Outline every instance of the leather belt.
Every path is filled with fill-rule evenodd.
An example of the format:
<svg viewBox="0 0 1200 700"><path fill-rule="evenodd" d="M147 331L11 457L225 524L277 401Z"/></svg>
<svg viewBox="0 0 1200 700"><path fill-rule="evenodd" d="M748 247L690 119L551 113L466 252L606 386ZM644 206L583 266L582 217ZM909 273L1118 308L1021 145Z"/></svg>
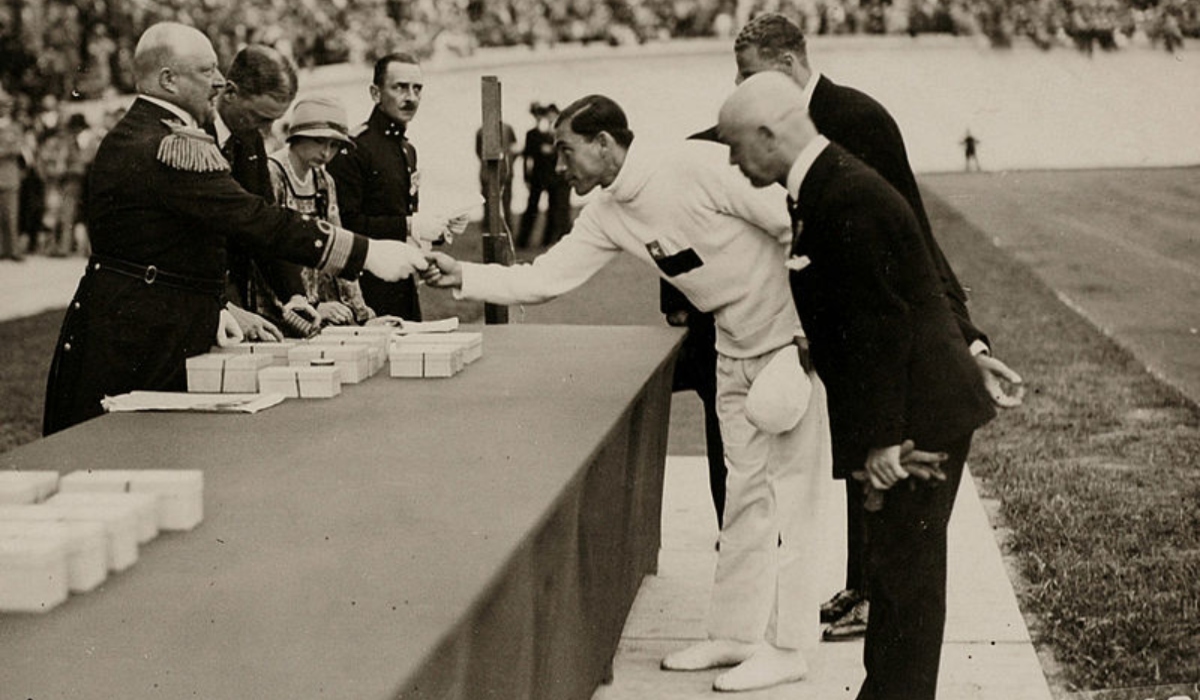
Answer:
<svg viewBox="0 0 1200 700"><path fill-rule="evenodd" d="M207 296L220 297L224 291L224 280L189 276L163 270L154 265L143 265L100 255L93 254L89 259L88 270L92 272L105 271L140 280L148 286L159 285L168 288Z"/></svg>

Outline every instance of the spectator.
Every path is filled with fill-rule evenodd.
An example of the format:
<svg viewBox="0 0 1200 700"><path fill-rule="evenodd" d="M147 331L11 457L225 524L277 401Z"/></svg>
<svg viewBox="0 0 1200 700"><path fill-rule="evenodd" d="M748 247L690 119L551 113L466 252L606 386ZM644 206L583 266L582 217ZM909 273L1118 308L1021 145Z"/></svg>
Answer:
<svg viewBox="0 0 1200 700"><path fill-rule="evenodd" d="M22 154L24 135L22 127L13 117L15 102L11 95L0 86L0 259L9 259L19 261L23 259L18 237L19 229L19 192L21 180Z"/></svg>

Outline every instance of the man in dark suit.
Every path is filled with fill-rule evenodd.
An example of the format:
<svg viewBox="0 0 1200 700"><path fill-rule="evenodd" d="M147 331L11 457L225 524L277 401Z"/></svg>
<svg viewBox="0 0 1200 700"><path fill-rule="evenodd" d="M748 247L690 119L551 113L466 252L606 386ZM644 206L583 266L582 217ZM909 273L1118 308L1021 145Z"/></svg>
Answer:
<svg viewBox="0 0 1200 700"><path fill-rule="evenodd" d="M43 429L47 435L103 413L101 398L134 390L183 391L186 387L185 358L205 352L216 342L224 287L226 238L241 241L254 250L352 278L365 269L383 278L398 279L426 266L423 255L415 248L395 242L371 242L350 232L273 206L243 190L230 176L228 163L200 125L211 119L212 101L224 84L211 42L194 27L162 22L147 29L137 44L134 61L139 96L119 123L105 136L92 166L88 208L93 254L65 317L49 374Z"/></svg>
<svg viewBox="0 0 1200 700"><path fill-rule="evenodd" d="M899 127L884 107L870 96L852 88L836 84L808 65L805 36L798 26L782 15L769 13L758 16L744 27L735 41L735 53L738 70L737 83L763 71L783 73L802 89L809 114L819 133L834 141L875 171L903 196L916 218L924 247L929 253L956 320L963 342L970 348L986 385L998 406L1010 407L1020 402L1019 395L1009 396L1004 390L1000 379L1020 384L1020 377L991 354L987 336L973 324L967 306L967 295L933 235ZM860 484L847 479L848 550L845 587L822 607L822 620L831 623L824 636L831 641L862 635L866 627L868 604L865 597L862 552L862 502L858 495Z"/></svg>
<svg viewBox="0 0 1200 700"><path fill-rule="evenodd" d="M238 52L232 60L223 89L215 102L215 118L209 131L229 162L233 178L247 191L273 204L274 196L268 169L264 134L285 114L295 97L298 84L295 69L287 58L272 48L260 45L250 45ZM229 309L237 318L247 339L282 339L283 335L272 321L285 322L284 310L300 315L303 324L319 323L318 312L307 302L299 266L280 260L255 254L237 241L229 241L227 253L229 266ZM291 335L308 335L303 329L292 329ZM281 309L275 299L284 302Z"/></svg>
<svg viewBox="0 0 1200 700"><path fill-rule="evenodd" d="M963 339L939 270L916 216L904 197L878 173L821 134L807 115L803 91L785 76L769 70L745 80L720 109L719 136L730 146L730 159L755 186L784 185L792 198L795 234L788 263L794 300L809 340L813 365L826 386L836 476L847 479L857 470L885 497L882 508L866 512L866 580L871 603L864 657L867 674L858 699L934 700L945 618L946 530L973 432L995 416L993 400ZM919 450L940 453L942 477L921 485L902 462L902 445L910 439Z"/></svg>
<svg viewBox="0 0 1200 700"><path fill-rule="evenodd" d="M413 228L413 215L418 211L419 185L416 149L406 136L407 127L419 108L424 80L419 61L409 53L394 53L382 57L375 63L370 93L375 105L365 125L352 134L355 147L343 149L326 167L336 183L341 220L346 227L369 238L406 241L416 237ZM419 321L422 317L415 281L386 282L367 274L360 280L364 301L380 315L393 315L403 319Z"/></svg>

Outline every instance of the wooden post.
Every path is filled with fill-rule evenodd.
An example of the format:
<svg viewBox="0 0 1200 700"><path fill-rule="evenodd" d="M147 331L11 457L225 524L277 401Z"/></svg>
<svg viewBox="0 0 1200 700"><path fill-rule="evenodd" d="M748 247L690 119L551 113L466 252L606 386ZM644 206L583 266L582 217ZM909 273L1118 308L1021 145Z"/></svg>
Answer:
<svg viewBox="0 0 1200 700"><path fill-rule="evenodd" d="M484 76L481 83L482 109L481 153L484 177L485 209L484 230L482 236L482 255L484 263L512 264L512 248L506 222L504 222L501 199L501 189L504 183L503 168L507 167L501 115L501 87L497 76ZM508 307L500 305L485 304L484 319L486 324L506 324L508 320Z"/></svg>

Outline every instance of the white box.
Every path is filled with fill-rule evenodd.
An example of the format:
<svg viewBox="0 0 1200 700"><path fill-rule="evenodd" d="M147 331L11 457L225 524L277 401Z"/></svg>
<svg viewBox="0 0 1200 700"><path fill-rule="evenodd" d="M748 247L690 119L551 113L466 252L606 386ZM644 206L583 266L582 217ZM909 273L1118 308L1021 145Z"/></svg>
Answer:
<svg viewBox="0 0 1200 700"><path fill-rule="evenodd" d="M156 538L159 532L158 519L158 498L154 493L86 491L63 491L46 500L45 504L66 506L81 505L110 505L130 508L136 516L137 528L137 537L139 544L144 544Z"/></svg>
<svg viewBox="0 0 1200 700"><path fill-rule="evenodd" d="M225 360L236 355L205 354L187 358L186 364L188 391L194 393L220 393L224 391Z"/></svg>
<svg viewBox="0 0 1200 700"><path fill-rule="evenodd" d="M62 476L60 492L127 492L141 494L152 494L156 497L157 519L157 529L171 531L190 530L203 520L203 473L199 470L81 470Z"/></svg>
<svg viewBox="0 0 1200 700"><path fill-rule="evenodd" d="M263 392L280 393L293 398L329 398L340 394L340 369L336 366L301 366L277 367L271 366L260 371L260 387Z"/></svg>
<svg viewBox="0 0 1200 700"><path fill-rule="evenodd" d="M384 358L388 348L389 336L356 335L354 336L344 336L336 339L336 344L347 346L361 346L368 348L368 375L372 376L382 369ZM375 349L377 353L370 352Z"/></svg>
<svg viewBox="0 0 1200 700"><path fill-rule="evenodd" d="M0 480L0 505L31 504L37 502L38 490L37 485L31 481Z"/></svg>
<svg viewBox="0 0 1200 700"><path fill-rule="evenodd" d="M410 348L393 346L389 353L389 376L394 377L424 377L424 352L419 348Z"/></svg>
<svg viewBox="0 0 1200 700"><path fill-rule="evenodd" d="M413 345L393 345L389 353L390 369L390 377L450 377L462 370L464 365L462 349L457 347L432 345Z"/></svg>
<svg viewBox="0 0 1200 700"><path fill-rule="evenodd" d="M446 346L459 347L463 349L463 360L467 365L482 357L482 333L476 332L455 331L444 333L425 333L402 336L398 336L392 340L393 345L416 347L437 346Z"/></svg>
<svg viewBox="0 0 1200 700"><path fill-rule="evenodd" d="M287 357L290 350L300 344L295 341L277 341L245 342L229 346L214 346L210 352L217 354L249 354L266 356L272 359L270 364L278 366L284 366L288 364Z"/></svg>
<svg viewBox="0 0 1200 700"><path fill-rule="evenodd" d="M274 365L274 358L265 354L252 354L246 355L234 355L227 358L225 362L223 391L227 393L259 393L258 372L263 368Z"/></svg>
<svg viewBox="0 0 1200 700"><path fill-rule="evenodd" d="M277 393L292 398L300 398L300 389L296 371L297 367L270 366L259 371L259 387L261 393Z"/></svg>
<svg viewBox="0 0 1200 700"><path fill-rule="evenodd" d="M40 502L58 489L59 476L58 472L51 470L2 470L0 474L0 489L6 484L32 484L35 489L35 502Z"/></svg>
<svg viewBox="0 0 1200 700"><path fill-rule="evenodd" d="M92 590L107 578L107 545L104 527L101 522L77 521L64 522L46 521L0 521L0 539L14 538L57 537L65 539L68 571L68 587L71 592L81 593Z"/></svg>
<svg viewBox="0 0 1200 700"><path fill-rule="evenodd" d="M0 612L46 612L66 600L68 593L68 566L65 540L39 537L26 539L0 538Z"/></svg>
<svg viewBox="0 0 1200 700"><path fill-rule="evenodd" d="M370 376L370 355L364 344L354 344L318 343L314 342L294 348L289 354L289 364L294 367L312 365L314 360L323 359L333 359L340 371L339 378L342 383L359 383Z"/></svg>
<svg viewBox="0 0 1200 700"><path fill-rule="evenodd" d="M105 529L107 548L106 562L110 571L123 571L134 564L138 557L137 528L136 516L130 508L96 505L55 505L39 504L28 505L0 506L0 521L53 521L57 522L86 521L102 523Z"/></svg>

